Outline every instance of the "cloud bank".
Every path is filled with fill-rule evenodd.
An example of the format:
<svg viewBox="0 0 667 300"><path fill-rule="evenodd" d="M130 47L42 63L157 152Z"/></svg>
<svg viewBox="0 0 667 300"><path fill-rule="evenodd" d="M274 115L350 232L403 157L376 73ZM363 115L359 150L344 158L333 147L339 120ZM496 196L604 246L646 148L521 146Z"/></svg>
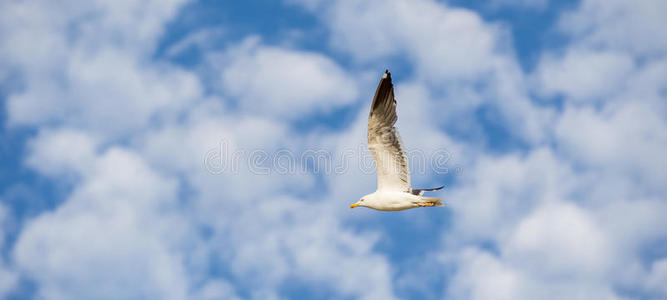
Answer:
<svg viewBox="0 0 667 300"><path fill-rule="evenodd" d="M432 1L291 0L281 4L309 18L323 35L317 48L286 38L282 43L260 31L235 39L223 34L203 34L209 24L184 19L193 3L181 1L54 3L48 1L0 2L0 96L4 100L4 132L26 131L15 171L60 187L64 192L37 196L53 206L12 201L8 192L0 190L0 297L60 299L84 298L239 299L317 298L586 299L665 298L667 291L661 283L667 278L667 161L663 153L667 147L667 47L659 29L666 26L661 1L583 1L560 14L547 36L565 37L561 44L541 49L535 67L525 69L512 41L521 38L504 19L486 20L478 10ZM395 71L400 130L408 146L426 151L447 150L453 171L458 165L463 172L417 175L412 181L425 185L447 181L444 210L417 210L394 216L367 211L349 211L346 207L375 186L375 176L362 171L355 159L344 174L260 174L242 163L235 173L212 174L202 163L207 152L224 142L229 151L255 149L273 153L283 150L330 149L332 155L342 155L364 142L368 106L377 77L386 66ZM495 4L543 11L548 1L499 1ZM186 43L199 52L199 59L184 64L174 59ZM203 27L178 36L172 33L181 21ZM17 211L32 209L37 213L20 217ZM204 36L224 43L197 42Z"/></svg>

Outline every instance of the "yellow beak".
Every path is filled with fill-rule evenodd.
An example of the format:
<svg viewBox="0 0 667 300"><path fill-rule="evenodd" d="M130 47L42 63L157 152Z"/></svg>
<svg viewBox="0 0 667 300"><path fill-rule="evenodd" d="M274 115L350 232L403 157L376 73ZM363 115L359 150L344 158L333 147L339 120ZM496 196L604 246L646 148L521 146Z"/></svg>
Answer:
<svg viewBox="0 0 667 300"><path fill-rule="evenodd" d="M351 205L350 208L354 208L360 205L358 204L360 203L355 203Z"/></svg>

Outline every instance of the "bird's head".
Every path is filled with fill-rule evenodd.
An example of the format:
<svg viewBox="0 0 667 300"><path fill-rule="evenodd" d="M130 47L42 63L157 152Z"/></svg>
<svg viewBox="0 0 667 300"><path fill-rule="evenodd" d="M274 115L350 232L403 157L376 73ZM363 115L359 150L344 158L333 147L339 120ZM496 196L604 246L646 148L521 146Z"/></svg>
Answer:
<svg viewBox="0 0 667 300"><path fill-rule="evenodd" d="M354 208L358 206L366 206L365 203L365 199L362 197L359 201L351 205L350 208Z"/></svg>
<svg viewBox="0 0 667 300"><path fill-rule="evenodd" d="M371 207L373 202L375 198L375 194L373 193L374 194L369 194L364 196L357 202L351 205L350 208L354 208L358 206L367 207Z"/></svg>

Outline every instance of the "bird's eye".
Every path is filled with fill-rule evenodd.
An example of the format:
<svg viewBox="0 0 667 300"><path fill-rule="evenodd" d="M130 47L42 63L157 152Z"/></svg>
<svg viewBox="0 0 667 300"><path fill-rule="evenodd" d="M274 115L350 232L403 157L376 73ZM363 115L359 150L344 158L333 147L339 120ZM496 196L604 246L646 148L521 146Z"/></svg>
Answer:
<svg viewBox="0 0 667 300"><path fill-rule="evenodd" d="M360 201L361 202L363 202L364 201L363 197Z"/></svg>

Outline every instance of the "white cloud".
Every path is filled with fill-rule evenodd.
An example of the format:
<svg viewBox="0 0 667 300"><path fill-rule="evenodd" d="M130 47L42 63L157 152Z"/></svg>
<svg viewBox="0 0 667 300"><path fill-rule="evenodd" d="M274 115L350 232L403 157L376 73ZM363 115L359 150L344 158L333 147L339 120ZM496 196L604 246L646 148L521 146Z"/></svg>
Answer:
<svg viewBox="0 0 667 300"><path fill-rule="evenodd" d="M53 67L63 62L53 58L66 58L72 48L79 49L87 53L94 53L109 47L118 48L128 54L139 52L145 54L153 49L164 29L165 22L171 18L186 1L182 0L156 1L146 1L139 3L131 1L90 1L83 5L77 1L63 1L56 3L42 0L29 2L2 2L2 19L0 29L3 33L3 39L12 43L3 43L1 50L4 59L25 67L31 71Z"/></svg>
<svg viewBox="0 0 667 300"><path fill-rule="evenodd" d="M554 57L548 56L542 59L538 68L539 85L538 92L551 96L560 94L575 101L599 101L610 97L622 90L633 74L634 68L633 58L627 54L615 52L604 52L589 50L570 49L561 57Z"/></svg>
<svg viewBox="0 0 667 300"><path fill-rule="evenodd" d="M261 45L257 39L249 38L224 56L224 61L218 63L228 62L222 71L222 83L225 93L237 100L238 104L245 113L265 115L292 119L301 118L306 114L314 112L326 112L332 109L352 102L357 97L357 89L354 79L329 58L317 53L286 49Z"/></svg>
<svg viewBox="0 0 667 300"><path fill-rule="evenodd" d="M5 263L0 261L0 296L4 296L15 286L18 281L18 277L16 273L8 269Z"/></svg>
<svg viewBox="0 0 667 300"><path fill-rule="evenodd" d="M615 286L660 298L665 293L647 283L653 278L651 265L659 265L660 257L645 257L648 250L663 241L665 223L665 196L667 192L664 187L666 164L662 153L667 145L667 138L661 133L667 131L666 116L664 106L667 69L662 55L667 49L656 28L665 21L658 12L663 2L649 1L624 2L620 1L583 1L579 8L561 19L561 29L571 35L572 41L566 48L564 57L557 60L546 59L544 74L553 74L552 78L569 78L565 81L553 80L553 90L564 93L566 101L563 113L558 119L554 132L555 141L560 153L580 169L578 176L581 184L578 200L595 209L594 218L608 240L613 258L608 278ZM605 66L587 67L585 73L578 69L599 64L606 60Z"/></svg>
<svg viewBox="0 0 667 300"><path fill-rule="evenodd" d="M486 24L474 13L467 10L450 8L432 1L335 1L325 8L323 3L314 3L310 1L296 1L312 8L321 7L325 14L324 18L331 31L332 37L330 42L332 47L350 53L360 61L380 61L389 56L396 55L405 55L418 67L420 76L454 79L462 77L469 78L489 70L497 57L495 52L500 48L498 37L498 28Z"/></svg>
<svg viewBox="0 0 667 300"><path fill-rule="evenodd" d="M287 131L284 122L252 116L246 117L227 114L212 102L193 109L185 123L150 134L138 144L145 156L159 169L185 175L186 181L198 192L192 203L196 222L213 229L211 240L205 247L213 259L227 265L236 278L247 288L257 291L252 297L278 296L276 291L286 278L294 278L309 283L315 282L332 287L339 295L353 295L367 299L393 298L390 282L388 261L370 250L376 239L366 239L343 228L336 216L329 211L331 206L326 195L313 194L311 199L298 199L287 195L286 189L305 191L312 190L313 175L262 175L253 173L242 160L237 171L214 174L208 173L202 164L203 155L209 150L219 147L219 141L226 141L228 155L237 150L245 150L246 154L254 149L273 153L284 146L297 154L304 148L303 141ZM358 285L359 281L373 282L373 288Z"/></svg>
<svg viewBox="0 0 667 300"><path fill-rule="evenodd" d="M302 176L266 176L254 174L243 164L238 172L218 175L208 173L203 164L204 155L223 141L228 142L231 150L263 150L271 153L283 145L302 149L304 141L290 134L286 121L269 116L330 109L353 100L356 90L337 65L323 55L262 46L246 54L252 68L243 70L260 74L270 67L265 58L302 63L305 71L315 71L265 91L283 94L278 100L294 111L275 111L229 110L218 97L203 99L199 90L199 78L170 65L143 61L141 70L133 65L137 56L106 52L94 53L91 63L77 66L75 89L57 88L66 100L78 97L65 111L77 113L70 117L57 119L62 129L49 129L51 121L41 120L21 124L46 125L30 143L28 165L41 174L59 180L71 172L78 177L69 196L55 211L44 213L27 224L13 250L13 259L22 275L35 280L39 295L51 299L79 297L87 298L124 297L172 298L234 296L236 291L227 287L227 279L250 283L244 287L257 290L255 297L276 296L287 278L297 278L307 283L316 282L329 286L340 295L372 299L392 299L390 269L386 260L371 250L375 239L364 239L346 229L334 217L320 218L317 214L293 215L289 211L322 210L325 205L284 196L285 188L308 189L314 182L308 173ZM134 85L117 115L107 116L104 100L85 102L101 91L115 92L116 69L128 66L120 77L146 84ZM314 90L323 98L313 102L296 88L312 79L329 81ZM208 265L218 263L231 270L231 278L211 279ZM185 199L178 198L181 187L173 178L179 178L193 192ZM206 243L194 228L200 225L212 231ZM157 92L141 92L151 81L158 85ZM252 90L241 90L238 98L257 96ZM118 136L127 138L128 143L119 148L114 142ZM358 285L360 281L370 282L374 288ZM39 251L43 248L51 249L46 256ZM329 96L335 103L321 103ZM256 281L258 273L268 281ZM59 70L71 68L67 65L54 67ZM337 93L339 86L352 87ZM155 118L161 119L154 125L148 122ZM137 100L150 97L150 103ZM178 114L180 118L170 118L171 113ZM266 99L244 99L258 102Z"/></svg>
<svg viewBox="0 0 667 300"><path fill-rule="evenodd" d="M505 247L504 252L513 262L522 266L533 274L545 273L549 276L570 276L585 279L605 273L609 267L612 249L601 227L594 223L592 215L570 203L564 202L557 202L546 204L536 209L532 214L525 218L516 226L515 231L509 239Z"/></svg>
<svg viewBox="0 0 667 300"><path fill-rule="evenodd" d="M186 298L189 283L185 273L181 256L176 250L178 245L183 242L188 228L175 211L176 187L174 181L155 173L136 155L125 150L113 148L106 151L93 162L92 169L63 205L53 212L42 214L24 228L13 252L18 268L37 281L40 295L48 299L153 297L176 299ZM61 162L56 164L64 165L68 163L66 155Z"/></svg>
<svg viewBox="0 0 667 300"><path fill-rule="evenodd" d="M392 299L390 271L385 259L371 250L375 239L359 236L341 228L338 220L326 214L326 206L269 194L280 191L285 184L262 175L254 175L243 169L236 175L253 184L227 183L226 177L206 173L200 162L207 140L216 143L215 129L226 129L222 124L216 126L215 113L206 118L195 118L192 125L150 134L147 140L151 146L157 138L165 147L158 156L154 146L144 154L163 172L185 175L199 194L184 212L180 212L174 181L157 173L136 153L130 150L112 148L96 156L83 179L63 205L54 212L41 215L24 230L14 250L16 262L20 270L39 283L39 295L50 299L80 297L161 297L182 298L191 296L202 298L236 294L222 283L211 283L195 290L193 280L198 277L199 264L209 264L219 260L231 269L233 276L257 292L256 297L277 296L276 291L289 278L329 285L340 295L353 295L367 299ZM40 136L33 144L37 154L72 139L72 134L63 129L63 134ZM65 155L52 155L43 159L53 160L48 164L75 171L78 162ZM184 257L193 257L188 243L196 243L208 257L192 266L183 261ZM208 243L202 243L195 231L189 230L195 223L214 229ZM252 146L236 134L244 130L230 127L229 141ZM171 161L179 161L175 168L164 168ZM44 174L51 175L51 168L43 168ZM45 255L39 251L44 247L51 250ZM256 185L262 186L262 192L253 190ZM372 287L357 284L360 282L372 283ZM258 145L267 145L265 140L260 140ZM182 214L188 214L191 220L187 221ZM274 130L277 126L266 126Z"/></svg>
<svg viewBox="0 0 667 300"><path fill-rule="evenodd" d="M146 126L151 119L168 118L200 95L200 86L192 74L164 65L146 66L138 60L116 51L110 51L80 56L76 53L69 57L68 63L57 70L39 70L46 72L59 72L52 77L34 74L26 74L27 90L9 97L7 105L11 124L21 124L34 125L54 123L62 123L115 136Z"/></svg>
<svg viewBox="0 0 667 300"><path fill-rule="evenodd" d="M173 57L178 55L192 48L198 48L205 49L210 47L213 42L220 39L220 37L224 36L227 31L223 28L203 28L191 33L182 39L170 46L165 52L167 56Z"/></svg>
<svg viewBox="0 0 667 300"><path fill-rule="evenodd" d="M392 67L385 62L400 58L401 63L405 61L414 69L413 79L428 86L435 101L433 111L441 113L436 120L452 120L442 125L450 128L467 122L472 126L480 126L469 120L475 120L476 109L486 106L498 111L501 119L499 123L506 124L521 139L529 143L539 143L544 137L544 127L553 119L548 112L531 104L525 88L524 75L515 59L511 45L509 31L499 23L485 23L477 13L470 10L451 7L431 0L409 1L366 1L345 0L332 2L302 1L292 1L317 12L331 32L330 44L332 48L349 54L363 65Z"/></svg>
<svg viewBox="0 0 667 300"><path fill-rule="evenodd" d="M529 155L522 157L515 155L509 155L498 157L483 155L477 159L475 165L470 165L465 169L459 184L449 192L450 197L457 200L450 204L455 213L454 232L460 231L460 235L452 236L452 241L462 242L467 241L492 241L505 238L518 223L522 216L539 206L541 202L555 201L566 197L569 191L574 186L572 171L568 165L561 163L551 150L545 148L532 151ZM543 170L550 170L546 174Z"/></svg>
<svg viewBox="0 0 667 300"><path fill-rule="evenodd" d="M212 281L206 284L201 290L200 294L196 295L195 299L207 300L224 299L236 300L241 299L236 295L234 291L234 287L228 283L223 281L218 280L216 281Z"/></svg>
<svg viewBox="0 0 667 300"><path fill-rule="evenodd" d="M470 133L475 110L481 107L497 109L502 117L500 122L511 129L511 135L524 137L532 145L523 153L489 155L470 145L456 145L455 149L465 149L467 167L454 188L446 191L453 214L452 229L444 235L444 255L450 257L456 272L448 287L452 297L489 298L617 298L616 287L641 289L642 283L623 284L624 279L643 277L646 271L634 266L641 255L640 245L656 239L660 233L649 229L658 226L660 213L650 214L648 207L661 207L653 197L663 197L664 189L660 187L664 167L658 149L663 149L663 137L654 129L665 128L660 108L664 81L657 78L664 72L657 60L643 60L635 54L650 52L611 41L596 41L592 36L605 30L596 28L580 32L563 25L564 31L574 37L561 53L545 53L537 71L539 84L534 91L541 96L564 95L565 103L562 114L554 107L538 107L528 97L530 87L506 42L507 35L500 24L487 24L471 11L455 9L429 1L407 2L297 1L309 9L323 14L322 18L331 32L331 48L351 54L360 64L376 64L380 61L401 55L416 74L409 84L397 85L399 104L407 97L414 106L401 110L414 117L413 107L433 106L433 114L422 114L425 120L436 119L438 111L448 126L460 126ZM413 129L420 128L423 135L433 124L398 124L406 137L417 136ZM648 234L632 237L614 221L623 218L636 225L633 229ZM483 279L489 270L504 283L501 288ZM608 272L636 268L626 276L609 276ZM355 191L371 180L346 184ZM459 250L490 247L494 253ZM625 216L619 212L626 204L635 206ZM449 145L446 136L433 144ZM561 20L564 25L571 16L585 13L578 11ZM590 245L584 252L573 245ZM642 22L640 18L618 22ZM358 131L364 124L354 124ZM334 186L341 182L332 180Z"/></svg>
<svg viewBox="0 0 667 300"><path fill-rule="evenodd" d="M489 294L483 275L474 273L476 263L485 262L478 270L495 269L501 278L511 278L508 290L501 290L501 295L520 299L543 298L616 298L615 287L647 291L643 282L649 271L639 264L647 245L659 241L664 234L665 202L649 197L658 188L648 183L634 182L625 175L627 171L615 171L608 169L618 167L610 160L602 170L599 165L591 167L569 160L567 154L540 148L525 157L504 156L500 157L481 157L473 169L466 169L462 183L447 194L454 213L453 230L444 235L445 247L443 251L448 263L459 267L451 284L452 296L473 295L484 299ZM467 248L478 247L494 253L476 254L473 261ZM645 171L647 166L635 167L634 171ZM467 279L475 275L480 278ZM582 158L581 163L589 161Z"/></svg>
<svg viewBox="0 0 667 300"><path fill-rule="evenodd" d="M282 197L274 197L273 199L251 203L252 209L246 209L223 223L219 221L217 226L227 223L232 226L230 231L231 243L237 246L232 250L231 269L242 278L253 278L258 281L247 283L253 290L270 289L281 284L283 279L293 277L307 283L318 283L330 287L339 296L352 296L367 299L393 299L389 266L387 260L371 250L376 240L370 236L354 234L340 228L339 220L333 217L328 207ZM360 281L369 283L361 285ZM312 212L307 214L302 211Z"/></svg>
<svg viewBox="0 0 667 300"><path fill-rule="evenodd" d="M3 43L0 47L0 64L19 71L21 86L20 90L8 96L7 105L9 124L18 125L36 125L62 123L97 131L116 136L144 126L160 113L169 115L182 108L200 94L200 86L192 74L163 64L148 64L146 61L165 24L180 5L179 1L161 2L154 9L147 9L151 4L147 2L137 3L120 1L95 3L90 1L85 5L75 2L60 3L55 9L49 1L43 3L3 2L1 10Z"/></svg>
<svg viewBox="0 0 667 300"><path fill-rule="evenodd" d="M607 106L603 111L597 112L589 108L575 109L568 106L556 126L555 133L563 150L580 163L614 173L620 176L630 176L641 180L640 185L645 186L658 190L662 190L662 184L667 178L663 170L667 167L667 162L663 158L663 151L667 146L667 123L662 115L649 104L635 101L629 101Z"/></svg>
<svg viewBox="0 0 667 300"><path fill-rule="evenodd" d="M667 295L667 287L665 287L664 282L667 282L667 258L663 259L657 261L652 264L650 277L648 278L647 285L649 288L654 289L658 292L663 295Z"/></svg>
<svg viewBox="0 0 667 300"><path fill-rule="evenodd" d="M535 273L526 271L509 263L501 257L496 256L484 251L469 248L462 251L456 259L461 261L460 268L452 280L447 295L452 298L479 299L560 299L564 298L571 299L619 299L609 287L587 280L558 277L551 277L541 281L539 277L535 277Z"/></svg>
<svg viewBox="0 0 667 300"><path fill-rule="evenodd" d="M41 173L53 176L81 175L90 172L96 155L97 141L85 133L77 130L65 129L60 130L45 130L40 132L39 135L32 140L30 146L31 150L26 162L30 166Z"/></svg>
<svg viewBox="0 0 667 300"><path fill-rule="evenodd" d="M663 54L667 51L667 40L662 29L667 26L667 21L664 17L664 12L667 8L667 3L660 0L644 0L632 1L614 0L610 1L604 0L585 0L580 3L578 8L560 19L560 28L582 43L595 48L602 47L629 52L633 54L653 56Z"/></svg>
<svg viewBox="0 0 667 300"><path fill-rule="evenodd" d="M472 249L468 249L461 255L462 263L459 263L462 267L452 279L451 289L448 293L450 298L479 300L490 299L518 299L523 289L521 274L511 268L506 266L489 254Z"/></svg>

